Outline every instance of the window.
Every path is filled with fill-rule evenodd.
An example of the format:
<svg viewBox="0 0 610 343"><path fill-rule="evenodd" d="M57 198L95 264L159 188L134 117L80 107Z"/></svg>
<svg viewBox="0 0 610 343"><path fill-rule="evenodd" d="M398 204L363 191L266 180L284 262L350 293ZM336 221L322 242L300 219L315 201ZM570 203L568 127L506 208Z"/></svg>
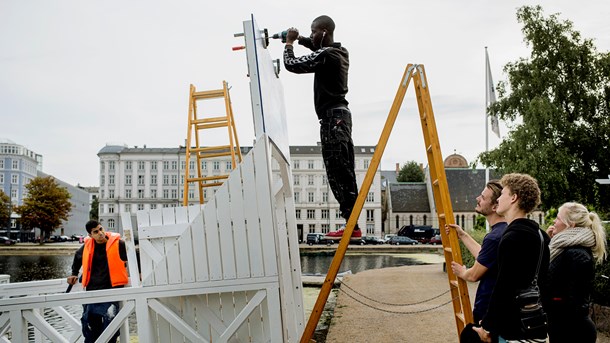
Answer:
<svg viewBox="0 0 610 343"><path fill-rule="evenodd" d="M4 169L4 160L0 160L0 169Z"/></svg>
<svg viewBox="0 0 610 343"><path fill-rule="evenodd" d="M173 170L177 170L178 166L178 161L171 161L171 169Z"/></svg>
<svg viewBox="0 0 610 343"><path fill-rule="evenodd" d="M226 161L226 170L228 171L232 170L232 162L230 161Z"/></svg>
<svg viewBox="0 0 610 343"><path fill-rule="evenodd" d="M325 233L329 233L329 224L321 224L321 232L327 234Z"/></svg>
<svg viewBox="0 0 610 343"><path fill-rule="evenodd" d="M343 228L343 225L341 224L335 224L335 231L337 231Z"/></svg>
<svg viewBox="0 0 610 343"><path fill-rule="evenodd" d="M314 201L314 192L308 192L308 202L313 203Z"/></svg>
<svg viewBox="0 0 610 343"><path fill-rule="evenodd" d="M109 170L115 170L115 161L109 161Z"/></svg>
<svg viewBox="0 0 610 343"><path fill-rule="evenodd" d="M130 189L126 189L125 192L125 197L126 199L130 199L132 195L132 190Z"/></svg>
<svg viewBox="0 0 610 343"><path fill-rule="evenodd" d="M150 209L153 210L157 208L157 204L150 204Z"/></svg>
<svg viewBox="0 0 610 343"><path fill-rule="evenodd" d="M151 194L151 198L156 199L157 197L157 190L155 189L151 189L150 194Z"/></svg>
<svg viewBox="0 0 610 343"><path fill-rule="evenodd" d="M189 189L188 193L188 197L189 199L193 199L195 196L195 194L194 189Z"/></svg>
<svg viewBox="0 0 610 343"><path fill-rule="evenodd" d="M328 176L324 175L322 177L322 185L327 185L327 177Z"/></svg>
<svg viewBox="0 0 610 343"><path fill-rule="evenodd" d="M315 224L309 224L309 233L315 233Z"/></svg>
<svg viewBox="0 0 610 343"><path fill-rule="evenodd" d="M125 204L125 212L131 212L131 204Z"/></svg>
<svg viewBox="0 0 610 343"><path fill-rule="evenodd" d="M301 209L296 209L295 212L296 219L301 219Z"/></svg>
<svg viewBox="0 0 610 343"><path fill-rule="evenodd" d="M138 161L138 170L142 170L141 171L145 169L145 162L143 161Z"/></svg>
<svg viewBox="0 0 610 343"><path fill-rule="evenodd" d="M374 224L368 223L366 225L366 230L367 234L374 234L375 228Z"/></svg>
<svg viewBox="0 0 610 343"><path fill-rule="evenodd" d="M19 170L19 161L17 160L13 160L12 163L12 169L15 170Z"/></svg>
<svg viewBox="0 0 610 343"><path fill-rule="evenodd" d="M213 161L213 170L216 171L220 170L220 162L218 161Z"/></svg>
<svg viewBox="0 0 610 343"><path fill-rule="evenodd" d="M201 161L201 169L203 170L207 170L207 161Z"/></svg>
<svg viewBox="0 0 610 343"><path fill-rule="evenodd" d="M394 228L398 229L399 227L399 217L400 216L396 215L395 220L396 227Z"/></svg>
<svg viewBox="0 0 610 343"><path fill-rule="evenodd" d="M294 178L293 184L296 186L300 185L300 177L299 175L295 175Z"/></svg>
<svg viewBox="0 0 610 343"><path fill-rule="evenodd" d="M294 192L294 199L295 203L299 203L300 201L300 192Z"/></svg>
<svg viewBox="0 0 610 343"><path fill-rule="evenodd" d="M329 210L327 209L322 209L321 212L321 219L328 219L329 217Z"/></svg>
<svg viewBox="0 0 610 343"><path fill-rule="evenodd" d="M293 169L300 169L300 162L299 160L295 160L294 162L293 160Z"/></svg>
<svg viewBox="0 0 610 343"><path fill-rule="evenodd" d="M157 161L152 161L151 164L151 170L157 170Z"/></svg>
<svg viewBox="0 0 610 343"><path fill-rule="evenodd" d="M138 185L144 185L144 175L138 175Z"/></svg>
<svg viewBox="0 0 610 343"><path fill-rule="evenodd" d="M11 192L10 196L12 201L16 201L17 199L17 190L11 188L10 192ZM25 193L24 196L26 195Z"/></svg>
<svg viewBox="0 0 610 343"><path fill-rule="evenodd" d="M108 213L114 213L114 204L109 204L108 207Z"/></svg>
<svg viewBox="0 0 610 343"><path fill-rule="evenodd" d="M189 170L194 170L195 168L195 162L196 161L192 160L190 161L189 162Z"/></svg>
<svg viewBox="0 0 610 343"><path fill-rule="evenodd" d="M115 221L114 219L110 219L109 218L107 227L110 229L114 229L115 227Z"/></svg>
<svg viewBox="0 0 610 343"><path fill-rule="evenodd" d="M368 169L369 167L370 161L368 159L364 159L363 161L364 165L364 169Z"/></svg>
<svg viewBox="0 0 610 343"><path fill-rule="evenodd" d="M125 185L131 185L132 183L132 176L130 175L125 175Z"/></svg>
<svg viewBox="0 0 610 343"><path fill-rule="evenodd" d="M171 198L173 199L177 198L177 190L173 189L171 191Z"/></svg>
<svg viewBox="0 0 610 343"><path fill-rule="evenodd" d="M126 161L125 164L125 170L132 170L132 161Z"/></svg>
<svg viewBox="0 0 610 343"><path fill-rule="evenodd" d="M12 174L11 177L11 184L18 184L18 174Z"/></svg>
<svg viewBox="0 0 610 343"><path fill-rule="evenodd" d="M143 189L139 189L138 192L138 197L139 199L143 199L144 197L144 191Z"/></svg>
<svg viewBox="0 0 610 343"><path fill-rule="evenodd" d="M109 185L114 185L115 183L115 175L109 175Z"/></svg>
<svg viewBox="0 0 610 343"><path fill-rule="evenodd" d="M151 185L157 185L157 175L151 175Z"/></svg>
<svg viewBox="0 0 610 343"><path fill-rule="evenodd" d="M314 185L314 175L308 175L308 185Z"/></svg>
<svg viewBox="0 0 610 343"><path fill-rule="evenodd" d="M3 184L4 182L4 174L0 174L0 184Z"/></svg>
<svg viewBox="0 0 610 343"><path fill-rule="evenodd" d="M137 204L137 208L139 211L144 210L144 204Z"/></svg>
<svg viewBox="0 0 610 343"><path fill-rule="evenodd" d="M342 217L341 218L341 214L340 210L336 210L335 213L335 219L341 219Z"/></svg>
<svg viewBox="0 0 610 343"><path fill-rule="evenodd" d="M374 221L374 210L367 209L366 212L366 218L367 222Z"/></svg>
<svg viewBox="0 0 610 343"><path fill-rule="evenodd" d="M171 184L173 185L177 185L177 175L171 175Z"/></svg>
<svg viewBox="0 0 610 343"><path fill-rule="evenodd" d="M100 186L104 186L105 180L105 178L103 174L100 178Z"/></svg>
<svg viewBox="0 0 610 343"><path fill-rule="evenodd" d="M322 192L322 202L326 203L327 201L328 203L328 192Z"/></svg>
<svg viewBox="0 0 610 343"><path fill-rule="evenodd" d="M163 185L169 185L169 175L163 175Z"/></svg>
<svg viewBox="0 0 610 343"><path fill-rule="evenodd" d="M181 169L181 170L185 170L186 166L186 161L180 161Z"/></svg>
<svg viewBox="0 0 610 343"><path fill-rule="evenodd" d="M366 202L374 202L375 196L374 192L369 192L366 199Z"/></svg>
<svg viewBox="0 0 610 343"><path fill-rule="evenodd" d="M312 160L308 160L308 169L314 169L314 161Z"/></svg>
<svg viewBox="0 0 610 343"><path fill-rule="evenodd" d="M315 210L313 209L308 209L307 212L307 219L315 219Z"/></svg>
<svg viewBox="0 0 610 343"><path fill-rule="evenodd" d="M169 199L169 190L165 189L163 191L163 199Z"/></svg>
<svg viewBox="0 0 610 343"><path fill-rule="evenodd" d="M163 161L163 170L169 170L169 161Z"/></svg>
<svg viewBox="0 0 610 343"><path fill-rule="evenodd" d="M100 192L100 197L103 198L104 198L104 192L103 188ZM100 213L102 213L101 211Z"/></svg>

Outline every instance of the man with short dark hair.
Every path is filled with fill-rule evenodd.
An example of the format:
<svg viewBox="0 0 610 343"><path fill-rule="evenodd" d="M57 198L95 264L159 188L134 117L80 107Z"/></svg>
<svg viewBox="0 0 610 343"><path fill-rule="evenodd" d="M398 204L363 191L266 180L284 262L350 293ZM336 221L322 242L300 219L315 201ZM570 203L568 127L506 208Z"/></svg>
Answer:
<svg viewBox="0 0 610 343"><path fill-rule="evenodd" d="M473 314L474 324L478 323L486 312L489 305L490 298L495 285L497 274L497 267L496 263L499 243L507 225L503 217L496 213L498 204L497 200L501 194L502 186L498 181L492 180L486 184L485 188L476 199L477 204L474 211L485 216L488 223L491 228L490 232L485 237L480 245L466 232L459 226L454 224L446 225L445 229L448 232L450 228L455 229L459 238L475 259L475 264L469 268L452 261L451 268L456 276L467 281L473 282L480 281L478 286L474 304Z"/></svg>
<svg viewBox="0 0 610 343"><path fill-rule="evenodd" d="M320 125L320 133L323 157L330 187L340 206L341 216L347 221L350 216L358 194L355 172L354 149L351 133L352 129L352 118L345 95L348 91L348 81L349 55L346 49L333 39L335 26L334 20L324 14L315 19L311 25L311 34L309 38L302 37L296 28L288 28L284 53L284 65L287 70L294 73L314 73L314 101L315 109ZM292 44L297 41L302 45L312 50L311 54L299 57L295 57ZM341 239L344 229L328 233L327 238L334 239ZM352 234L352 238L360 238L362 234L357 224Z"/></svg>
<svg viewBox="0 0 610 343"><path fill-rule="evenodd" d="M67 278L68 284L73 285L78 281L78 273L82 266L82 284L86 291L99 290L124 287L128 282L128 274L125 264L127 257L125 242L121 240L118 233L105 232L103 227L96 220L91 220L84 225L88 233L84 243L75 254L72 266L72 275ZM107 302L105 303L87 304L83 305L83 314L81 319L83 335L86 343L95 342L119 311L118 302ZM118 332L109 342L114 343L118 336Z"/></svg>

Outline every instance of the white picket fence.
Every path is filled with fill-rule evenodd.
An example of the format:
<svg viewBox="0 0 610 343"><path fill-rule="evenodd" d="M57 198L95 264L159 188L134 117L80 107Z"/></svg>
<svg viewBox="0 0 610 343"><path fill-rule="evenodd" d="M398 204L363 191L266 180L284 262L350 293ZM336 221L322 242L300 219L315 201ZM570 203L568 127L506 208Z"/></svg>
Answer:
<svg viewBox="0 0 610 343"><path fill-rule="evenodd" d="M292 190L292 180L288 164L267 136L263 135L242 162L205 205L162 209L137 212L141 273L137 267L131 220L129 213L120 214L129 258L130 286L120 289L65 293L65 280L55 280L61 286L48 288L48 293L30 291L32 283L0 285L0 342L28 342L28 326L32 326L37 341L75 342L80 340L80 320L72 317L63 306L119 300L122 304L119 314L98 341L105 342L121 328L121 342L128 342L129 331L127 318L135 312L139 342L298 342L304 327L301 274ZM51 307L64 318L72 329L60 332L39 313ZM279 166L280 177L273 181L271 165L274 158Z"/></svg>

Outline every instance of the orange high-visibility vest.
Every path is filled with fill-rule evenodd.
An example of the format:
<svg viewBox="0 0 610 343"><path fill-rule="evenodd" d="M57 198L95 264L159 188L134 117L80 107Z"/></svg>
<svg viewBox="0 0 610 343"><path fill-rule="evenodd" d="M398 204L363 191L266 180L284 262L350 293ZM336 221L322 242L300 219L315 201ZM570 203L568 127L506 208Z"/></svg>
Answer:
<svg viewBox="0 0 610 343"><path fill-rule="evenodd" d="M106 244L106 253L108 262L110 278L112 287L128 284L128 274L125 266L125 262L120 258L119 247L120 234L116 233L106 232L106 236L108 240ZM95 240L89 237L86 237L83 253L82 262L83 274L82 283L83 287L87 286L90 279L92 259L94 250Z"/></svg>

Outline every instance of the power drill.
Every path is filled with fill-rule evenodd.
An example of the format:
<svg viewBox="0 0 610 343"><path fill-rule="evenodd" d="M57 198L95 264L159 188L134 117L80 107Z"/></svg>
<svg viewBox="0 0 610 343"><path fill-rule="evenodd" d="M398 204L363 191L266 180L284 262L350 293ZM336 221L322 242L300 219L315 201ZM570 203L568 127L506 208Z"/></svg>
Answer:
<svg viewBox="0 0 610 343"><path fill-rule="evenodd" d="M287 33L289 32L285 31L282 31L282 32L274 34L271 38L276 39L280 39L281 37L281 42L284 43L286 43Z"/></svg>

